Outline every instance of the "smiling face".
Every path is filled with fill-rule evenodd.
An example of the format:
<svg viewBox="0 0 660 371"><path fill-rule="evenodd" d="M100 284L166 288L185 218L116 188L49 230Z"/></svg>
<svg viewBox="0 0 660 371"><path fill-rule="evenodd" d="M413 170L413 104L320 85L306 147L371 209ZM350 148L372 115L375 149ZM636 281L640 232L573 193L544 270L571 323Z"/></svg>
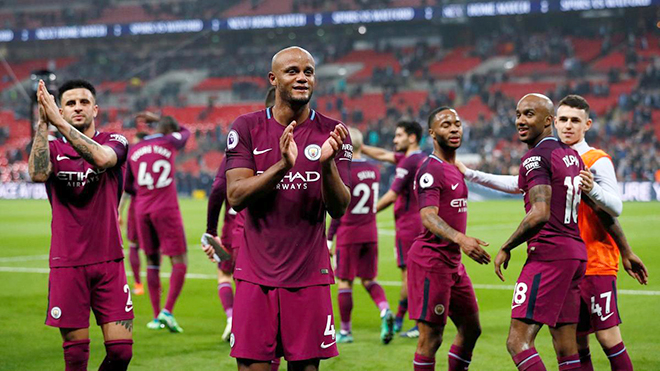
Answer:
<svg viewBox="0 0 660 371"><path fill-rule="evenodd" d="M561 105L557 110L557 115L555 119L555 127L560 140L567 145L573 145L583 140L587 131L591 128L592 120L588 117L588 113L583 109L576 108L565 105Z"/></svg>
<svg viewBox="0 0 660 371"><path fill-rule="evenodd" d="M463 127L458 113L452 109L446 109L435 114L429 132L430 135L440 148L454 150L458 149L462 143Z"/></svg>
<svg viewBox="0 0 660 371"><path fill-rule="evenodd" d="M519 138L522 142L527 143L530 148L537 144L540 140L552 134L551 127L553 119L552 114L552 102L545 96L538 94L528 94L519 101L516 110L516 125L518 132Z"/></svg>
<svg viewBox="0 0 660 371"><path fill-rule="evenodd" d="M94 120L98 113L98 107L95 103L95 98L90 90L83 88L76 88L65 91L61 97L61 105L60 112L65 120L78 130L83 133L93 124Z"/></svg>
<svg viewBox="0 0 660 371"><path fill-rule="evenodd" d="M315 82L315 62L310 53L301 48L295 47L291 47L278 52L273 58L271 69L269 73L269 78L271 85L276 87L276 101L278 98L290 105L301 106L307 104L310 100L312 96Z"/></svg>

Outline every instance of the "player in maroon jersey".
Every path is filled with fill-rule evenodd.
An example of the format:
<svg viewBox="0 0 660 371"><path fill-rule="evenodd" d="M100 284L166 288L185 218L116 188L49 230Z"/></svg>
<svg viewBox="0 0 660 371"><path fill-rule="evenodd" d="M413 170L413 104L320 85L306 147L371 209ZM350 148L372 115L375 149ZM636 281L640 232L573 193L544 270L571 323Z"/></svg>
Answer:
<svg viewBox="0 0 660 371"><path fill-rule="evenodd" d="M471 281L461 261L461 251L480 264L488 264L491 256L480 246L488 246L486 242L466 235L468 190L463 175L455 166L456 152L462 142L463 128L458 112L448 107L440 107L431 112L428 120L429 132L434 144L434 152L422 164L416 176L416 190L418 197L420 215L424 228L424 233L417 236L408 254L408 277L410 308L410 318L416 320L419 330L419 339L413 363L415 371L435 370L435 355L442 342L444 329L448 316L457 327L457 334L448 354L448 367L450 371L467 370L471 362L472 353L481 332L477 301Z"/></svg>
<svg viewBox="0 0 660 371"><path fill-rule="evenodd" d="M321 359L337 356L330 287L334 280L325 235L325 212L338 219L345 213L350 201L350 162L353 154L350 138L344 125L311 109L309 104L315 83L315 61L306 50L296 47L282 49L273 58L269 77L271 85L276 86L276 103L272 108L244 115L236 119L227 138L227 194L230 205L237 211L246 210L244 236L235 267L236 290L231 340L231 355L237 359L239 370L268 370L272 359L281 355L288 359L291 370L317 370Z"/></svg>
<svg viewBox="0 0 660 371"><path fill-rule="evenodd" d="M418 211L416 195L413 189L414 179L420 165L427 157L420 149L419 143L422 138L422 128L419 123L412 121L400 121L396 127L394 140L395 152L371 146L363 146L364 154L377 160L396 164L396 171L395 178L389 190L377 203L377 213L394 204L395 227L396 231L395 242L395 252L398 265L402 273L402 284L398 309L395 320L394 331L398 333L402 328L403 319L408 308L407 277L407 254L414 240L423 229ZM401 335L405 337L416 338L419 334L416 326Z"/></svg>
<svg viewBox="0 0 660 371"><path fill-rule="evenodd" d="M504 280L501 267L507 268L512 249L526 241L528 257L514 289L510 330L507 342L507 348L519 370L545 370L542 360L534 347L534 339L544 323L549 327L559 364L559 370L581 369L576 340L576 329L579 317L580 299L578 286L585 273L586 265L586 248L580 236L578 225L578 210L581 194L580 171L584 169L584 165L578 153L552 136L553 104L547 97L539 94L528 94L519 101L516 110L516 124L520 140L528 145L529 151L521 158L518 186L524 193L526 216L513 234L503 245L494 261L495 271L499 278Z"/></svg>
<svg viewBox="0 0 660 371"><path fill-rule="evenodd" d="M147 285L155 319L146 324L149 329L158 329L166 327L172 332L183 332L172 313L175 304L183 287L187 265L187 249L182 219L178 204L176 186L174 180L176 152L183 148L190 135L190 131L182 127L171 117L165 116L160 119L157 126L157 133L146 137L132 148L128 155L128 165L126 185L126 191L132 194L136 209L137 231L139 243L147 258ZM169 256L172 264L169 289L166 304L161 311L161 295L160 270L161 254Z"/></svg>
<svg viewBox="0 0 660 371"><path fill-rule="evenodd" d="M338 299L341 321L341 328L337 338L337 343L349 343L354 341L351 330L351 313L353 305L352 293L353 281L356 276L360 278L363 285L380 311L381 325L381 339L385 345L392 341L394 318L383 289L376 281L378 261L378 233L376 223L376 206L380 177L380 173L378 167L367 162L361 155L361 148L363 141L362 133L353 127L349 131L353 146L353 159L351 165L351 171L352 197L346 214L340 219L333 219L328 234L328 239L330 243L336 234L337 240L335 252L336 266L336 275L338 279Z"/></svg>
<svg viewBox="0 0 660 371"><path fill-rule="evenodd" d="M130 195L125 192L121 199L119 207L119 220L120 228L123 224L122 215L126 207L126 204L130 204L127 212L126 221L126 236L129 242L129 260L134 279L133 295L144 295L144 288L141 280L140 271L140 265L139 246L137 234L137 229L135 213L135 203L130 202ZM137 132L133 144L137 143L147 136L147 133L143 132Z"/></svg>
<svg viewBox="0 0 660 371"><path fill-rule="evenodd" d="M89 317L91 308L102 331L105 342L106 356L99 370L126 370L132 357L133 306L124 268L121 233L118 222L118 206L123 187L123 167L128 149L128 141L121 134L97 132L94 120L98 112L94 87L85 80L72 80L64 83L59 90L60 109L42 80L38 86L39 121L29 159L29 173L34 182L45 182L52 209L52 232L49 264L50 268L48 302L46 325L60 328L62 338L66 370L86 370L89 357ZM56 127L64 138L48 142L47 133L49 123Z"/></svg>

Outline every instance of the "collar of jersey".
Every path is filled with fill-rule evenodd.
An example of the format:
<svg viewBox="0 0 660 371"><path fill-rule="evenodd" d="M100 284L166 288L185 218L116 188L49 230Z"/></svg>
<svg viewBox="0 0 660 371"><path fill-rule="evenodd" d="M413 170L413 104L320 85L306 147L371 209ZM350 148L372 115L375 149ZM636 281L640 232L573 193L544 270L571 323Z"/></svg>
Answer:
<svg viewBox="0 0 660 371"><path fill-rule="evenodd" d="M554 137L550 136L548 137L547 137L543 139L538 143L537 144L535 147L537 147L542 143L547 140L551 140L558 141L558 139Z"/></svg>
<svg viewBox="0 0 660 371"><path fill-rule="evenodd" d="M433 154L432 154L428 157L430 157L440 162L440 163L444 163L444 161L440 159L440 158Z"/></svg>
<svg viewBox="0 0 660 371"><path fill-rule="evenodd" d="M266 107L266 115L268 120L270 120L272 117L273 119L272 112L271 114L272 107L268 107L267 109ZM313 121L316 115L315 110L311 109L311 113L307 120L305 121Z"/></svg>
<svg viewBox="0 0 660 371"><path fill-rule="evenodd" d="M367 159L363 158L359 159L353 159L350 161L355 162L367 162Z"/></svg>
<svg viewBox="0 0 660 371"><path fill-rule="evenodd" d="M66 143L68 142L66 138L67 137L62 136L63 142ZM96 130L93 138L97 136L100 133L97 131Z"/></svg>
<svg viewBox="0 0 660 371"><path fill-rule="evenodd" d="M164 136L164 134L160 133L154 133L156 134L149 135L143 138L145 140L157 138Z"/></svg>
<svg viewBox="0 0 660 371"><path fill-rule="evenodd" d="M417 150L413 152L406 156L407 157L411 156L415 154L417 154L423 152L420 148L419 150Z"/></svg>
<svg viewBox="0 0 660 371"><path fill-rule="evenodd" d="M577 151L579 155L582 155L592 149L584 139L583 140L571 146L571 148Z"/></svg>

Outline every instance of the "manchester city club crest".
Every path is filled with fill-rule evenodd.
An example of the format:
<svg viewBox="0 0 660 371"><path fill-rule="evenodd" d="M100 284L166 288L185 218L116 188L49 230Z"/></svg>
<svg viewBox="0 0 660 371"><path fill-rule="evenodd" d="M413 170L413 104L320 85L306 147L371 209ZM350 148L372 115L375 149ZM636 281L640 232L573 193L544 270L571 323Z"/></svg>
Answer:
<svg viewBox="0 0 660 371"><path fill-rule="evenodd" d="M232 130L228 133L227 138L227 149L231 150L235 148L239 142L239 138L238 133L234 130Z"/></svg>
<svg viewBox="0 0 660 371"><path fill-rule="evenodd" d="M310 144L312 145L309 145L305 148L304 153L307 159L311 161L316 161L320 159L321 155L321 147L315 144Z"/></svg>
<svg viewBox="0 0 660 371"><path fill-rule="evenodd" d="M58 307L53 307L51 310L50 315L51 313L52 318L57 319L59 319L60 318L62 313L60 308Z"/></svg>
<svg viewBox="0 0 660 371"><path fill-rule="evenodd" d="M434 313L439 316L443 314L445 309L444 305L440 304L439 304L434 307Z"/></svg>

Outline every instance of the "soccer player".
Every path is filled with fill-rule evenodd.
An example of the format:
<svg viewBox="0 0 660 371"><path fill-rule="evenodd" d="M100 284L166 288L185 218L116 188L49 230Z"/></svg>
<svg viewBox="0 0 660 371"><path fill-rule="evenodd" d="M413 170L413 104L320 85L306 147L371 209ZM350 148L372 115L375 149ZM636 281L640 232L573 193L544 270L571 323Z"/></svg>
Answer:
<svg viewBox="0 0 660 371"><path fill-rule="evenodd" d="M618 191L615 173L611 159L605 152L589 146L585 140L586 131L591 127L588 102L582 97L575 95L568 95L559 102L555 119L555 127L562 142L569 145L579 153L589 170L581 172L582 188L587 197L579 206L578 221L581 236L587 248L587 265L585 277L580 285L581 302L580 319L578 326L578 347L583 370L593 370L588 342L588 334L594 331L614 370L625 370L632 369L631 363L624 346L618 325L621 321L618 312L616 289L616 277L620 254L625 270L642 284L646 284L648 275L643 263L632 251L616 218L621 213L622 204ZM498 176L475 171L459 166L470 180L493 188L515 193L517 189L517 177Z"/></svg>
<svg viewBox="0 0 660 371"><path fill-rule="evenodd" d="M127 203L130 203L127 214L126 221L126 232L129 243L129 259L134 279L133 295L144 295L144 288L141 281L140 270L140 264L139 248L135 215L135 203L129 201L131 196L126 193L125 192L121 199L119 207L119 223L122 227L123 221L121 215L123 214ZM133 144L137 143L147 136L147 134L143 132L138 132L135 137Z"/></svg>
<svg viewBox="0 0 660 371"><path fill-rule="evenodd" d="M147 285L155 319L146 324L149 329L160 329L166 327L172 332L184 332L172 314L174 306L183 286L187 267L187 249L182 219L178 204L176 185L174 181L176 152L184 147L190 135L190 131L179 125L170 115L161 118L157 125L157 133L146 137L139 143L132 147L128 155L128 167L126 185L126 191L133 195L132 201L135 205L138 237L139 243L147 258ZM161 293L160 270L161 254L169 256L172 264L169 289L165 306L161 311Z"/></svg>
<svg viewBox="0 0 660 371"><path fill-rule="evenodd" d="M239 370L268 370L272 359L283 354L292 370L317 370L321 359L335 357L337 353L330 287L334 280L325 238L325 216L327 211L332 218L341 218L350 203L350 165L352 149L346 126L313 110L309 104L315 84L315 62L310 53L300 47L290 47L280 51L273 56L269 78L271 85L276 86L276 101L274 107L237 117L227 138L227 199L237 212L246 209L244 236L235 267L236 290L231 337L231 356L237 358Z"/></svg>
<svg viewBox="0 0 660 371"><path fill-rule="evenodd" d="M583 175L583 189L588 197L588 202L581 203L579 207L578 221L582 237L587 249L587 264L585 277L580 285L581 302L580 321L578 325L578 347L583 370L593 370L590 353L588 334L593 332L608 358L612 370L628 371L633 369L632 363L625 347L619 327L621 320L618 310L616 283L620 255L625 270L642 284L646 284L648 276L646 269L640 258L635 255L626 240L622 230L615 218L620 215L622 208L614 167L610 156L603 151L589 146L585 140L585 135L593 123L589 116L589 104L583 97L576 95L568 95L559 102L555 124L559 138L578 152L590 171L585 171Z"/></svg>
<svg viewBox="0 0 660 371"><path fill-rule="evenodd" d="M488 246L486 242L466 235L468 189L464 181L464 177L455 166L456 150L461 146L463 129L458 112L448 107L441 107L431 112L428 120L430 137L434 140L434 153L424 161L416 175L416 185L421 219L425 230L415 240L408 254L408 283L410 306L410 318L416 320L419 331L418 343L413 363L415 371L435 370L435 355L441 344L448 315L457 327L457 334L448 354L448 367L450 371L467 370L470 364L473 349L481 332L477 302L471 281L461 261L461 251L480 264L488 264L491 256L480 246Z"/></svg>
<svg viewBox="0 0 660 371"><path fill-rule="evenodd" d="M404 317L408 309L407 276L406 270L407 254L414 240L423 229L417 206L417 199L413 188L414 178L421 164L427 157L420 149L419 143L422 137L422 128L419 123L412 121L402 121L398 123L393 141L395 148L395 152L371 146L363 146L364 154L377 160L396 164L396 175L390 189L377 203L377 213L394 204L395 227L396 231L395 242L395 252L398 266L401 270L402 276L402 284L398 309L395 319L394 331L397 333L401 331ZM402 334L402 336L414 338L420 335L416 327Z"/></svg>
<svg viewBox="0 0 660 371"><path fill-rule="evenodd" d="M580 295L578 286L584 276L586 265L586 249L578 227L578 208L581 196L581 180L580 173L584 165L578 153L552 136L553 104L550 99L540 94L528 94L518 102L516 110L516 124L520 140L528 145L529 150L521 160L518 184L524 195L526 215L512 236L504 243L494 261L495 272L500 279L505 280L500 267L507 268L512 249L526 241L528 246L528 258L517 281L514 291L510 329L507 341L507 348L519 370L545 370L542 360L534 347L534 339L544 323L549 327L558 361L560 371L581 368L575 337L579 314Z"/></svg>
<svg viewBox="0 0 660 371"><path fill-rule="evenodd" d="M33 182L45 182L52 209L52 232L49 264L50 268L48 300L47 325L59 328L62 337L66 371L86 370L89 357L89 317L91 308L102 331L105 343L106 355L99 370L126 370L132 357L133 306L124 268L121 231L118 222L118 206L123 186L123 167L128 149L128 141L121 134L97 132L94 120L98 112L93 84L83 80L72 80L64 83L57 93L62 106L58 108L54 98L41 80L38 87L39 121L29 159L29 172ZM56 127L64 138L48 142L48 123Z"/></svg>
<svg viewBox="0 0 660 371"><path fill-rule="evenodd" d="M229 341L232 325L234 295L231 282L239 247L239 243L242 238L244 221L244 212L238 213L229 205L225 203L226 198L226 178L225 173L226 169L227 157L225 156L222 161L215 178L209 198L207 210L207 222L206 233L210 234L213 238L231 254L231 259L223 261L218 263L218 294L227 317L227 323L222 335L223 341ZM219 216L223 203L225 204L225 210L221 236L219 239L217 229ZM207 255L213 256L212 247L209 245L202 245L203 248Z"/></svg>
<svg viewBox="0 0 660 371"><path fill-rule="evenodd" d="M393 334L394 316L391 311L384 291L381 285L376 282L378 259L378 235L376 223L376 206L380 177L379 169L374 165L367 162L361 155L361 149L363 141L362 132L352 127L349 131L353 147L353 159L351 165L352 198L348 208L348 212L340 219L333 219L328 234L329 248L335 234L337 238L335 257L336 261L336 275L338 279L338 301L340 312L341 328L337 338L337 343L349 343L354 341L351 330L351 313L353 305L352 291L353 281L356 276L360 278L363 285L380 311L381 325L381 341L387 345L392 339Z"/></svg>

